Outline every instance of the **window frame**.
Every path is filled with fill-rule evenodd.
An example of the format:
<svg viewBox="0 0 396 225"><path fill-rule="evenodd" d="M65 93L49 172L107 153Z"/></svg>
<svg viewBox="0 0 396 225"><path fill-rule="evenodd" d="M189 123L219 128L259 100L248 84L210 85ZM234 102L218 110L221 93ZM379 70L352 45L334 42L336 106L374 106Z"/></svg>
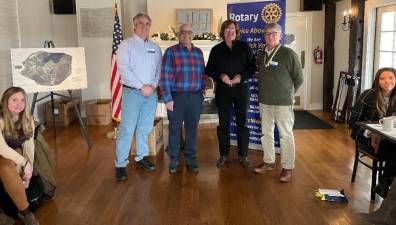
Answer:
<svg viewBox="0 0 396 225"><path fill-rule="evenodd" d="M209 8L179 8L181 9L176 9L176 16L175 20L176 28L177 32L180 26L180 25L184 23L179 21L179 15L183 13L187 13L190 12L191 14L191 19L193 20L194 16L194 13L200 13L204 12L208 14L210 18L209 19L209 24L207 21L206 26L209 28L205 31L200 31L203 29L199 29L199 31L198 31L195 29L194 28L196 24L200 25L202 23L196 23L193 21L187 21L189 22L187 23L191 23L192 27L193 27L194 35L199 35L205 32L213 32L213 9Z"/></svg>

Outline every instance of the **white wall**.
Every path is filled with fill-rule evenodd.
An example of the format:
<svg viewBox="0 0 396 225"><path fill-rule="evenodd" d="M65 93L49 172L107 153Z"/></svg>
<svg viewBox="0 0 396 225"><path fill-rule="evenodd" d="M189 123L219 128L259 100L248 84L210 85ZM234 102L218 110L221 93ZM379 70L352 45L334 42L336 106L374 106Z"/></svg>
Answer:
<svg viewBox="0 0 396 225"><path fill-rule="evenodd" d="M340 1L336 3L336 14L335 29L335 33L334 50L335 48L334 57L335 55L334 64L334 83L333 95L334 97L337 89L339 75L340 71L348 71L349 49L349 31L343 31L341 25L343 21L343 13L346 9L348 11L351 7L351 0L343 0L345 1Z"/></svg>
<svg viewBox="0 0 396 225"><path fill-rule="evenodd" d="M323 64L317 64L313 63L313 58L311 62L311 67L310 96L309 109L315 110L319 110L323 109ZM324 10L312 13L312 39L311 52L307 52L307 54L313 55L312 51L318 46L323 52L324 48L324 30L325 15Z"/></svg>
<svg viewBox="0 0 396 225"><path fill-rule="evenodd" d="M132 30L133 28L132 23L132 19L136 14L140 12L147 13L147 1L145 0L132 0L134 1L128 0L122 0L123 13L122 18L123 18L122 22L123 32L124 37L128 37L132 36L133 31Z"/></svg>
<svg viewBox="0 0 396 225"><path fill-rule="evenodd" d="M82 91L82 97L83 101L93 99L110 98L110 75L111 59L112 37L110 34L109 38L87 38L81 37L80 29L81 25L80 17L79 16L81 8L110 8L114 7L114 1L104 0L76 0L77 22L78 42L79 46L84 47L86 59L88 88L83 90Z"/></svg>
<svg viewBox="0 0 396 225"><path fill-rule="evenodd" d="M37 0L18 0L18 9L21 43L21 47L43 47L44 41L47 40L52 40L56 47L75 47L78 45L77 41L76 24L76 15L56 15L50 13L50 8L49 1Z"/></svg>
<svg viewBox="0 0 396 225"><path fill-rule="evenodd" d="M50 13L49 1L37 0L0 0L0 17L1 19L0 26L0 91L2 95L4 90L12 85L10 54L10 48L27 47L42 47L45 40L53 40L57 47L77 46L76 19L76 15L54 15ZM37 118L37 114L41 110L36 110L35 114ZM33 95L29 95L30 102ZM38 117L42 120L43 118Z"/></svg>
<svg viewBox="0 0 396 225"><path fill-rule="evenodd" d="M16 0L0 0L0 53L0 95L12 84L11 71L10 48L17 48L19 45L18 31L17 16L17 4Z"/></svg>

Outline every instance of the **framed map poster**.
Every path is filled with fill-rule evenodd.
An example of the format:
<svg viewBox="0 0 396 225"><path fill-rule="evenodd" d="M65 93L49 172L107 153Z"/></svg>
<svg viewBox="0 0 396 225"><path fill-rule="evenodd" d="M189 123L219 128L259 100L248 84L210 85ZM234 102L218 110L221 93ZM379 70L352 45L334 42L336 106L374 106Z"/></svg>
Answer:
<svg viewBox="0 0 396 225"><path fill-rule="evenodd" d="M61 91L68 90L83 89L87 88L87 78L84 48L80 47L76 48L17 48L11 49L11 54L12 74L13 86L17 86L23 88L28 93Z"/></svg>

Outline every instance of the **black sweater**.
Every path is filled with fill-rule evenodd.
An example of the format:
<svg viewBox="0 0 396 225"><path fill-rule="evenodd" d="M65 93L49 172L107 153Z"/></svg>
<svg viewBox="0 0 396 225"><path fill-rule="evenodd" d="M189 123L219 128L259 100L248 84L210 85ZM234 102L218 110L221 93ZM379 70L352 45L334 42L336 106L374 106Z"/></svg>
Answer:
<svg viewBox="0 0 396 225"><path fill-rule="evenodd" d="M378 115L375 104L376 100L376 94L374 88L366 90L360 95L351 111L351 114L349 120L349 124L352 129L351 137L355 139L358 136L363 136L365 129L358 124L358 122L373 122L378 123L378 120L382 118L382 117ZM387 107L386 116L391 116L394 112L393 106ZM396 96L392 95L389 101L391 103Z"/></svg>
<svg viewBox="0 0 396 225"><path fill-rule="evenodd" d="M255 72L256 68L255 63L255 58L249 46L244 42L237 40L235 40L233 44L231 50L224 41L220 43L213 47L210 53L208 62L205 69L205 73L212 78L218 83L222 83L220 79L220 74L224 73L228 75L230 79L233 79L236 74L241 74L241 83L242 83L252 76Z"/></svg>

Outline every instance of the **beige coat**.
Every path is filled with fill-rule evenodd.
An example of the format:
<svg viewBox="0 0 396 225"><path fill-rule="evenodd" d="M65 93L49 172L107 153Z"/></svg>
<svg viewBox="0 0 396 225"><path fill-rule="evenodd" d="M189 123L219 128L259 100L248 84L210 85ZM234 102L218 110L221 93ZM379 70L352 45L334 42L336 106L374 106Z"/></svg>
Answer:
<svg viewBox="0 0 396 225"><path fill-rule="evenodd" d="M34 133L31 138L25 141L22 145L23 156L16 151L8 146L3 136L2 132L4 128L4 124L3 119L0 118L0 156L5 157L3 158L9 159L16 163L17 167L16 167L19 172L23 166L28 162L33 166L34 158ZM32 126L32 130L34 131L35 125L33 119L31 122Z"/></svg>

